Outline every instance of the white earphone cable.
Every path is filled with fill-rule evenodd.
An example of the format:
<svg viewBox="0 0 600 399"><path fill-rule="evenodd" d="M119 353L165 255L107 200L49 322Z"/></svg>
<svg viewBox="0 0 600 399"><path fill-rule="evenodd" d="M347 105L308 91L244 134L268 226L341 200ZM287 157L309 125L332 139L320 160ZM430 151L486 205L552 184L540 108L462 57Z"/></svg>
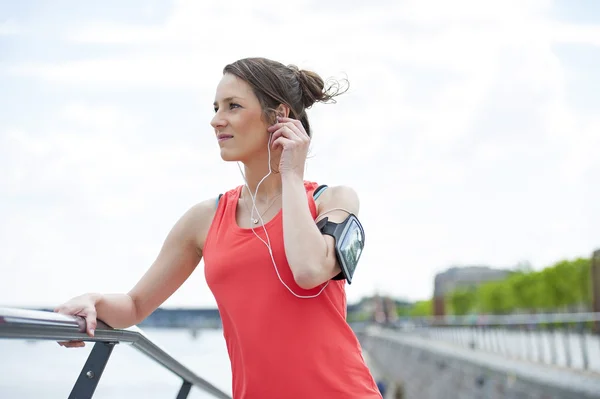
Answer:
<svg viewBox="0 0 600 399"><path fill-rule="evenodd" d="M281 283L295 296L302 299L308 299L318 297L328 285L329 281L325 284L317 294L313 295L300 295L294 292L282 279L275 261L271 245L269 236L266 229L261 215L256 205L256 198L260 184L269 176L272 174L271 163L271 153L270 149L271 145L271 140L269 137L268 144L268 160L269 172L261 179L256 188L254 195L252 193L248 185L248 183L238 161L237 164L245 183L245 185L252 200L252 208L250 216L250 226L255 236L264 243L268 250L276 273ZM256 232L252 222L255 208L267 240L268 241L263 240Z"/></svg>

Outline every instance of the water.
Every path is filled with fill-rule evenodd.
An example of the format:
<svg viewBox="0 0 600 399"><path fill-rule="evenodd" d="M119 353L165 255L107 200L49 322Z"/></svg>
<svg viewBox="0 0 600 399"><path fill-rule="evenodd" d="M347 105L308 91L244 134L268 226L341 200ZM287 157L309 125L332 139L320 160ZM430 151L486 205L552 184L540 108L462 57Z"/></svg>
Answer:
<svg viewBox="0 0 600 399"><path fill-rule="evenodd" d="M0 339L0 399L63 399L67 398L94 344L87 343L85 348L66 349L51 341L29 341ZM156 364L148 357L127 344L119 344L114 349L94 395L94 399L133 399L137 398L154 399L175 398L181 385L181 380L175 375ZM143 329L149 338L198 375L231 395L231 371L224 339L221 330L201 330L195 340L187 329ZM193 399L207 399L213 397L197 388L193 388L188 398Z"/></svg>

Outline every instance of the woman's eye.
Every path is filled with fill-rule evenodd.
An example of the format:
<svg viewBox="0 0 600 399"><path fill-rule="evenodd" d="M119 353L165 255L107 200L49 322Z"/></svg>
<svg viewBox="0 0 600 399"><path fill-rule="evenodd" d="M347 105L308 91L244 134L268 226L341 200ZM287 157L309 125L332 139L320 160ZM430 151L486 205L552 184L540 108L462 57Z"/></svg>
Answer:
<svg viewBox="0 0 600 399"><path fill-rule="evenodd" d="M240 106L240 105L235 103L231 103L230 105L230 109L237 108L241 107Z"/></svg>
<svg viewBox="0 0 600 399"><path fill-rule="evenodd" d="M214 111L215 113L218 112L218 108L216 107L214 107Z"/></svg>

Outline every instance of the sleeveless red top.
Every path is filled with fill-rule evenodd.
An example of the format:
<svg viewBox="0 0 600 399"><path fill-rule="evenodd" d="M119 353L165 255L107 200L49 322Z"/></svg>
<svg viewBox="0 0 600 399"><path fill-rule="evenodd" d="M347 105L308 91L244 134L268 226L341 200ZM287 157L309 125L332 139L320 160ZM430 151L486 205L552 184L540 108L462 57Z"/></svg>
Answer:
<svg viewBox="0 0 600 399"><path fill-rule="evenodd" d="M207 237L203 253L206 280L217 302L232 369L232 387L234 399L352 399L356 398L382 399L377 387L364 361L358 340L346 321L345 280L332 280L319 296L309 299L297 298L280 282L265 244L258 239L250 229L240 228L236 221L236 209L242 185L222 195ZM305 291L296 284L286 259L283 240L282 210L274 218L265 224L270 240L274 258L281 278L297 295L315 295L322 287ZM305 181L308 204L314 219L318 215L312 195L318 184ZM256 227L255 232L266 241L262 227Z"/></svg>

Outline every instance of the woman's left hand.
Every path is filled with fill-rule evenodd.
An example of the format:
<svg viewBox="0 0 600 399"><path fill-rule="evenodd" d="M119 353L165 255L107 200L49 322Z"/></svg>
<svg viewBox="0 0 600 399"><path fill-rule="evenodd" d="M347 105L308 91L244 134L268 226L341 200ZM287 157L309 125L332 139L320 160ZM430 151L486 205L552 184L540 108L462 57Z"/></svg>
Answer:
<svg viewBox="0 0 600 399"><path fill-rule="evenodd" d="M279 117L277 123L269 127L268 131L272 133L271 144L273 150L281 147L282 151L279 167L279 171L282 175L287 174L296 174L303 179L305 163L310 142L310 138L299 120L283 117Z"/></svg>

